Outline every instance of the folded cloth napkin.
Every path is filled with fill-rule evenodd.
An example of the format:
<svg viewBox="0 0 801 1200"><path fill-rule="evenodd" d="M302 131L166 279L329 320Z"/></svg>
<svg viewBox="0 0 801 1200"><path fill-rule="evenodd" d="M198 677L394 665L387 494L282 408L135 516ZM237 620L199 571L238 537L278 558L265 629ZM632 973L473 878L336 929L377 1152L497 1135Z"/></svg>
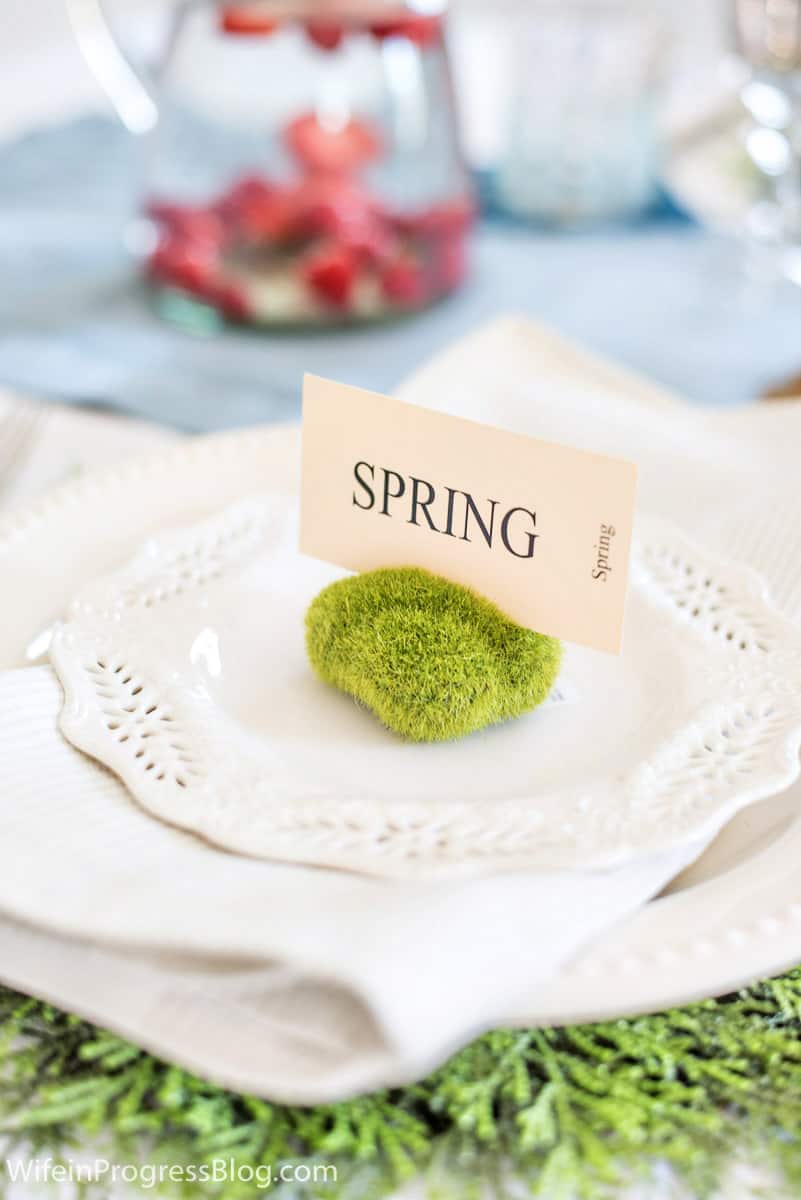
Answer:
<svg viewBox="0 0 801 1200"><path fill-rule="evenodd" d="M234 858L151 820L134 805L116 779L65 744L54 730L61 692L49 668L32 668L0 676L0 793L3 869L0 879L0 973L7 982L42 995L128 1035L161 1054L236 1087L302 1103L414 1077L482 1027L524 1017L526 999L580 949L581 945L645 902L702 849L698 845L609 872L514 876L445 884L390 885L346 875ZM499 322L440 357L405 386L405 397L545 436L631 455L643 466L645 504L687 525L698 538L762 566L787 611L801 616L801 557L793 483L797 475L786 440L801 427L801 412L708 415L692 412L645 384L572 350L526 321ZM748 505L732 494L743 476L753 485ZM778 512L781 530L769 531Z"/></svg>
<svg viewBox="0 0 801 1200"><path fill-rule="evenodd" d="M478 1030L524 1012L526 996L585 942L654 894L699 851L692 846L610 872L515 875L453 883L388 884L344 873L268 863L232 856L154 820L134 805L117 779L74 750L55 733L62 692L50 668L30 668L0 674L0 796L4 797L1 909L41 929L97 943L95 949L72 960L68 942L55 940L56 954L29 951L21 964L18 927L0 928L0 959L4 978L123 1030L163 1054L240 1088L305 1103L325 1099L359 1088L413 1078Z"/></svg>

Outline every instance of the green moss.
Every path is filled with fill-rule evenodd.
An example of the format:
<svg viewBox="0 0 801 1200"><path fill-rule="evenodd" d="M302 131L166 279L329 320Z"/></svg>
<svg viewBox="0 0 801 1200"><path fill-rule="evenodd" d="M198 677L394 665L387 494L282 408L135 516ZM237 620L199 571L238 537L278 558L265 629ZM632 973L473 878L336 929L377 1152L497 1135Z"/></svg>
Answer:
<svg viewBox="0 0 801 1200"><path fill-rule="evenodd" d="M523 628L506 617L494 604L463 587L418 568L381 569L345 578L324 589L311 604L306 616L307 650L317 676L349 694L371 709L385 725L411 741L438 741L462 737L485 726L519 716L540 704L552 687L561 663L561 645L556 639Z"/></svg>

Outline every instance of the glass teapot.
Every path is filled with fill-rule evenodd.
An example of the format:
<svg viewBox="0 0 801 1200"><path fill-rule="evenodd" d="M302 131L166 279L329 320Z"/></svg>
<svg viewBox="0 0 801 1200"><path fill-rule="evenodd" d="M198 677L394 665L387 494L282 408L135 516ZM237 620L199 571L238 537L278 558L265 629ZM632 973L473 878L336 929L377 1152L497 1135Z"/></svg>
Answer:
<svg viewBox="0 0 801 1200"><path fill-rule="evenodd" d="M392 0L239 0L182 0L170 10L167 42L148 80L133 71L106 22L102 0L66 0L80 46L128 129L145 137L143 208L147 219L144 270L161 312L198 330L225 321L269 327L313 326L378 320L422 308L459 286L465 276L467 237L474 213L469 180L460 151L440 0L417 0L417 6Z"/></svg>

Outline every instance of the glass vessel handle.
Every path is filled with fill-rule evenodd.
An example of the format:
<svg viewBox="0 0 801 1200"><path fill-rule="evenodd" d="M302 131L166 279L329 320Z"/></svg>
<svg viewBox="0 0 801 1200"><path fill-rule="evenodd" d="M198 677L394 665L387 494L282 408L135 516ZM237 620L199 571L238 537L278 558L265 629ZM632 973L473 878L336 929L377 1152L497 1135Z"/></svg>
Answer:
<svg viewBox="0 0 801 1200"><path fill-rule="evenodd" d="M158 122L158 108L149 88L134 69L120 48L109 24L104 8L103 0L66 0L67 10L78 46L86 63L111 102L123 124L133 134L144 134L153 129Z"/></svg>

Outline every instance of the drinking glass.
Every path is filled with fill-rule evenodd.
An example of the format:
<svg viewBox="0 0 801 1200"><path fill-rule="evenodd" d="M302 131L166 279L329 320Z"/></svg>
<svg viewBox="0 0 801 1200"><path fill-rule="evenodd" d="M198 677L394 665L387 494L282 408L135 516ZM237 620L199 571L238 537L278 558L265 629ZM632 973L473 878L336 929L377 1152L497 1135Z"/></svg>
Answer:
<svg viewBox="0 0 801 1200"><path fill-rule="evenodd" d="M748 69L740 89L740 97L750 120L743 139L754 177L754 194L746 219L746 234L753 249L765 251L782 273L801 284L801 0L733 0L732 14L736 47Z"/></svg>
<svg viewBox="0 0 801 1200"><path fill-rule="evenodd" d="M495 190L497 201L511 213L559 225L630 217L648 206L655 194L658 163L657 114L665 46L662 27L647 7L622 0L606 0L602 3L536 0L507 18L513 22L513 79L506 148L497 171Z"/></svg>

